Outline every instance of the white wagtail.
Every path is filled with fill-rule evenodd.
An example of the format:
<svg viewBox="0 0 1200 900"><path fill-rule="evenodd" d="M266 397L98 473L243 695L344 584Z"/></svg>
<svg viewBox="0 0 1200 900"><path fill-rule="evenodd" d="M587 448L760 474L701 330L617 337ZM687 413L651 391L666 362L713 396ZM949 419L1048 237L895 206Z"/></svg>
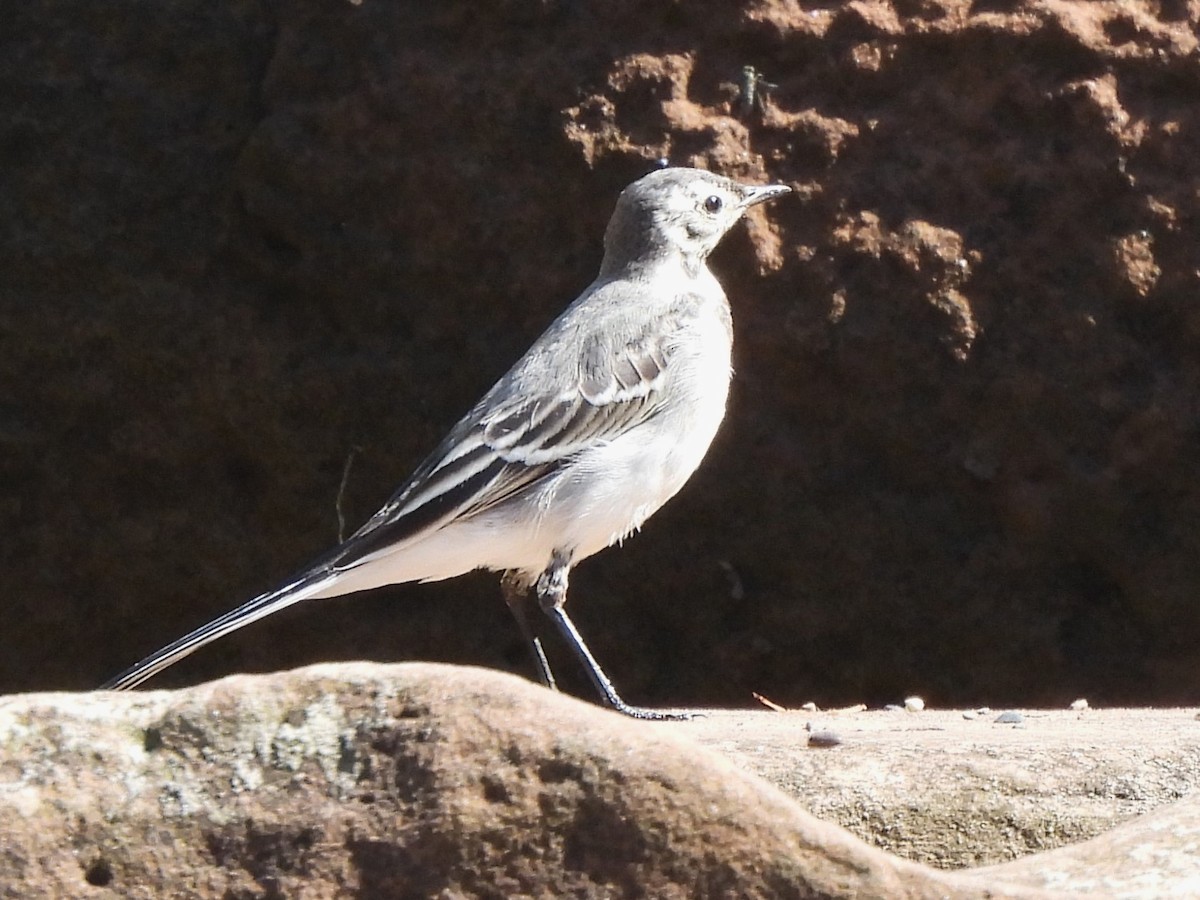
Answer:
<svg viewBox="0 0 1200 900"><path fill-rule="evenodd" d="M723 418L731 374L731 314L726 296L706 263L712 250L749 207L789 192L783 185L749 186L694 168L665 168L645 176L622 191L605 234L603 259L598 277L451 431L386 505L346 541L283 584L169 644L104 685L104 689L130 689L208 643L299 601L336 596L398 583L447 579L479 568L500 571L503 594L533 652L541 682L554 687L553 673L524 613L530 589L579 659L608 706L641 719L675 716L625 704L595 660L564 609L571 566L630 535L684 485L706 453Z"/></svg>

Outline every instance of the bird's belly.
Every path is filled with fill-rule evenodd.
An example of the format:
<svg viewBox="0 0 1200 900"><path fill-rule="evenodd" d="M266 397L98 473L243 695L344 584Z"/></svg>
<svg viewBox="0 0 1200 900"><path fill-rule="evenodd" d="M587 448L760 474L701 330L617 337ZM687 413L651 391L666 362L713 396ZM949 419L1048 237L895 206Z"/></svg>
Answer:
<svg viewBox="0 0 1200 900"><path fill-rule="evenodd" d="M556 475L512 504L503 504L488 513L456 521L381 556L371 565L346 571L323 597L413 580L432 581L455 577L473 569L516 570L534 577L548 565L556 552L566 552L575 563L617 542L633 532L681 488L700 463L715 434L724 407L723 396L719 408L685 416L684 408L663 414L683 416L687 424L680 426L653 419L616 439L588 449Z"/></svg>
<svg viewBox="0 0 1200 900"><path fill-rule="evenodd" d="M554 522L546 522L558 535L556 544L571 552L573 559L580 560L622 540L642 526L649 517L678 492L699 463L707 444L697 447L684 438L669 442L664 438L651 438L638 445L632 444L636 434L627 439L591 453L578 464L583 472L593 468L601 474L596 477L582 476L563 486L559 495L560 501L553 513Z"/></svg>
<svg viewBox="0 0 1200 900"><path fill-rule="evenodd" d="M558 486L544 526L560 534L557 546L572 551L576 562L628 536L682 488L704 458L723 418L729 382L728 356L723 365L715 365L692 381L694 389L678 397L676 403L656 417L612 441L582 453Z"/></svg>

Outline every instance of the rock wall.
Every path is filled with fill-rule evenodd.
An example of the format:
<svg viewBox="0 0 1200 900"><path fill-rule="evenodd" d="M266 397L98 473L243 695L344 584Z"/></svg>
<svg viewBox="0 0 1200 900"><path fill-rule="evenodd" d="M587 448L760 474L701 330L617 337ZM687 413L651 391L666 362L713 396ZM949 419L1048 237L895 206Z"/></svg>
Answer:
<svg viewBox="0 0 1200 900"><path fill-rule="evenodd" d="M0 691L89 687L180 633L267 587L336 540L339 510L351 528L373 511L459 416L594 275L603 227L618 190L662 159L792 184L800 195L729 238L715 261L735 307L737 377L726 427L694 482L636 538L582 566L572 581L575 616L632 702L744 704L755 689L780 702L883 702L915 690L934 703L1174 702L1193 695L1200 638L1200 372L1196 222L1200 176L1198 3L904 0L844 3L513 0L497 4L170 2L98 6L66 0L35 0L10 10L0 43L0 307L0 560L9 578L1 618ZM460 660L526 672L525 654L489 575L298 609L227 640L162 677L163 685L335 658ZM749 65L761 74L755 103L740 84Z"/></svg>

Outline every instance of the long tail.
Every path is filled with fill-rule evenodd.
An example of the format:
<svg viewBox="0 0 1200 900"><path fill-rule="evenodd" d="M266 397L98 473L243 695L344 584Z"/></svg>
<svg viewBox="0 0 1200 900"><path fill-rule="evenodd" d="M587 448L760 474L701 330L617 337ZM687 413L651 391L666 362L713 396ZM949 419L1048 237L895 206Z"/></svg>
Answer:
<svg viewBox="0 0 1200 900"><path fill-rule="evenodd" d="M125 690L135 687L205 645L260 619L317 594L338 576L328 570L309 573L277 589L264 594L236 608L160 649L101 686L100 690Z"/></svg>

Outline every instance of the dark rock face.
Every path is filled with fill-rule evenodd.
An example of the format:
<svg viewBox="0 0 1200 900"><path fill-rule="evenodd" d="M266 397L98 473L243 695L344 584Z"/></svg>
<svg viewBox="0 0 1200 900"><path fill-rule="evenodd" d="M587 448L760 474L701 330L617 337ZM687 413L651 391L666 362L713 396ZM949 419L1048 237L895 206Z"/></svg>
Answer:
<svg viewBox="0 0 1200 900"><path fill-rule="evenodd" d="M737 374L727 426L695 481L634 540L582 567L573 581L574 612L626 696L640 703L742 703L757 689L780 701L889 701L915 689L936 702L1181 701L1196 684L1200 575L1200 371L1195 187L1200 167L1196 9L1188 4L869 2L805 9L785 3L252 4L163 3L100 8L66 1L20 4L0 32L0 322L0 553L8 577L0 690L87 686L271 583L335 541L342 468L355 453L342 504L349 528L363 520L595 272L604 224L618 190L661 158L794 185L802 197L753 218L715 260L735 307ZM525 656L491 577L395 590L300 610L235 636L165 676L163 683L345 657L461 660L525 671ZM747 64L763 73L756 105L737 84Z"/></svg>

